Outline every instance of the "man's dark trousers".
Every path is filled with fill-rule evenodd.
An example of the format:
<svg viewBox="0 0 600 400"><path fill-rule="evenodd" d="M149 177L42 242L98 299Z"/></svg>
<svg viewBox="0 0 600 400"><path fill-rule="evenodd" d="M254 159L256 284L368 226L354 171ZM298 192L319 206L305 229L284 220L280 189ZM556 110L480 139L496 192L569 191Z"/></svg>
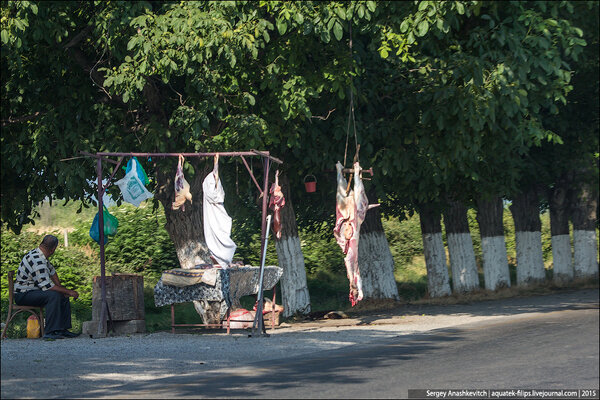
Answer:
<svg viewBox="0 0 600 400"><path fill-rule="evenodd" d="M71 310L69 298L61 293L53 290L32 290L25 292L15 293L14 298L17 305L44 307L45 317L44 332L50 332L71 329Z"/></svg>

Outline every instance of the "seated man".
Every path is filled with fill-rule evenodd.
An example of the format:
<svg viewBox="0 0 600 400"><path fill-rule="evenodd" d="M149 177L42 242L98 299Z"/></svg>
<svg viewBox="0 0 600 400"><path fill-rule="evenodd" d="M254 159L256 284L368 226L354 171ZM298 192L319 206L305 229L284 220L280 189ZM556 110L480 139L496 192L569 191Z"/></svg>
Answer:
<svg viewBox="0 0 600 400"><path fill-rule="evenodd" d="M55 269L48 260L54 253L58 245L58 238L46 234L38 248L30 251L23 257L16 274L14 300L17 305L45 307L46 318L45 316L44 339L60 339L68 337L80 336L67 330L71 328L71 312L69 296L78 299L78 293L61 285Z"/></svg>

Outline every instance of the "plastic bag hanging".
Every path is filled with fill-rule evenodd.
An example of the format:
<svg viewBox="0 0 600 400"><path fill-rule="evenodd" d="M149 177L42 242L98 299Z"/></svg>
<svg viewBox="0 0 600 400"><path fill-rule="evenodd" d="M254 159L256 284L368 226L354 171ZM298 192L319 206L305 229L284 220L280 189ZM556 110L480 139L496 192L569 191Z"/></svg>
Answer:
<svg viewBox="0 0 600 400"><path fill-rule="evenodd" d="M144 169L138 159L134 156L133 158L129 159L129 160L126 167L121 168L125 170L126 174L129 173L132 168L132 164L136 163L137 173L138 177L143 184L146 185L150 182L147 175Z"/></svg>
<svg viewBox="0 0 600 400"><path fill-rule="evenodd" d="M104 235L104 244L107 244L109 236L113 236L117 233L118 227L118 220L116 217L109 213L108 209L103 205ZM99 244L99 212L97 212L95 216L91 227L89 233L90 237Z"/></svg>
<svg viewBox="0 0 600 400"><path fill-rule="evenodd" d="M153 194L148 191L138 176L137 167L138 162L132 162L130 171L126 174L124 178L114 183L118 185L125 201L138 207L141 202L145 200L153 197Z"/></svg>
<svg viewBox="0 0 600 400"><path fill-rule="evenodd" d="M188 199L192 204L192 195L190 192L190 187L189 183L185 179L183 173L183 167L184 157L180 154L176 173L174 187L175 185L175 200L172 204L172 209L176 210L180 208L185 212L185 203Z"/></svg>

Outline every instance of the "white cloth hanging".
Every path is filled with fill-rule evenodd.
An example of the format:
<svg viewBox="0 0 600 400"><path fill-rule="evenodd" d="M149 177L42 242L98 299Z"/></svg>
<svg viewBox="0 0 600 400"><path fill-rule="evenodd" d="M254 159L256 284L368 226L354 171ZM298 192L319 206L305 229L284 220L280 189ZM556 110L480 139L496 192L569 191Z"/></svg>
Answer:
<svg viewBox="0 0 600 400"><path fill-rule="evenodd" d="M218 158L215 158L215 169L207 175L203 182L203 224L205 240L211 254L222 267L227 268L231 262L237 246L231 238L231 234L232 220L227 213L223 205L225 195L223 187L218 177Z"/></svg>

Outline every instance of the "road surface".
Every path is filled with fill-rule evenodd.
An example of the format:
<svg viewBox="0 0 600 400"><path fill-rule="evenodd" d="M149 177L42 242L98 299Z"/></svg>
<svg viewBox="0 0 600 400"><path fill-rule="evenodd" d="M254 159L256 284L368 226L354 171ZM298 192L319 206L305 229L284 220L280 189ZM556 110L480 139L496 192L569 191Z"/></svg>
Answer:
<svg viewBox="0 0 600 400"><path fill-rule="evenodd" d="M41 366L51 362L52 346L70 346L67 340L52 343L27 340L9 340L2 343L2 397L71 398L105 397L138 398L258 397L263 398L406 398L408 389L454 388L459 389L598 389L599 369L599 332L598 289L544 296L499 300L467 305L423 307L401 315L367 316L350 327L312 324L277 331L269 338L228 337L223 335L166 335L167 340L178 343L180 354L173 354L173 349L154 346L152 336L130 343L141 352L115 354L90 360L91 356L77 358L65 348L48 369ZM20 345L40 346L38 354L15 354ZM253 362L259 353L239 354L240 349L259 350L263 361ZM123 338L99 339L114 347L123 342ZM91 339L82 338L69 342L73 345L92 344ZM201 353L206 361L193 363L198 357L195 350ZM200 351L197 337L208 346Z"/></svg>

